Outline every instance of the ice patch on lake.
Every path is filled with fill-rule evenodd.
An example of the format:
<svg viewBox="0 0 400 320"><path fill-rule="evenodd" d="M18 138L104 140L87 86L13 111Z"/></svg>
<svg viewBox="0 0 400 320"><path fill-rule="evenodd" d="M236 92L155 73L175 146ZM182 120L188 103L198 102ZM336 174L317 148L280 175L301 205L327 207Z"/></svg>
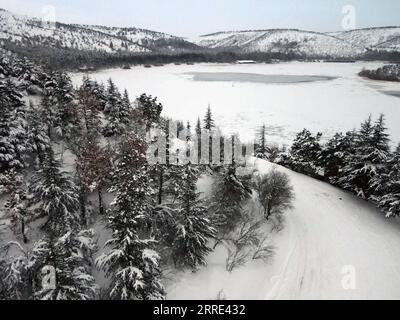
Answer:
<svg viewBox="0 0 400 320"><path fill-rule="evenodd" d="M246 73L222 72L192 72L186 74L192 76L192 80L197 81L211 81L234 82L248 82L253 83L276 84L308 83L309 82L320 81L333 80L338 77L323 76L309 75L286 75L268 74Z"/></svg>

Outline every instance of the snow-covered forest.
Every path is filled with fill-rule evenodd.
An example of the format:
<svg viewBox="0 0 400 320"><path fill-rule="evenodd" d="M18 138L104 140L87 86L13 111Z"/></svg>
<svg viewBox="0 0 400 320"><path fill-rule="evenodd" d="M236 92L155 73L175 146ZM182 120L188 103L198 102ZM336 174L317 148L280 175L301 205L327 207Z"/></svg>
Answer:
<svg viewBox="0 0 400 320"><path fill-rule="evenodd" d="M7 299L161 299L165 297L162 272L166 267L198 269L205 265L207 255L219 245L229 245L228 272L244 263L250 249L254 259L267 259L272 256L259 231L262 224L273 216L278 225L285 208L290 207L293 196L289 180L285 174L272 171L266 176L258 176L251 172L239 173L240 165L236 164L234 151L224 165L209 163L205 164L191 163L176 166L171 160L177 132L169 132L169 122L174 120L162 118L162 105L156 98L143 94L132 103L127 93L121 93L110 78L105 86L85 77L80 88L73 88L70 78L63 72L48 72L26 60L1 58L1 192L2 196L1 273L1 298ZM168 141L165 147L166 163L149 164L146 153L149 142L146 137L154 126L166 134ZM193 133L190 123L177 122L176 130L185 130L186 134L181 143L189 145L192 137L206 130L211 140L216 127L209 107L203 121L199 120ZM209 196L204 198L197 188L199 178L205 175L212 176L216 182ZM259 210L250 210L250 203L262 209L263 215L254 214ZM257 198L252 199L253 189ZM104 245L99 246L100 237Z"/></svg>
<svg viewBox="0 0 400 320"><path fill-rule="evenodd" d="M50 5L50 17L34 18L0 9L0 300L160 300L161 307L165 300L379 299L400 299L400 250L400 146L399 133L400 27L387 26L310 31L289 27L215 32L198 36L183 37L137 27L116 27L99 24L58 22L55 7ZM344 22L352 20L351 12Z"/></svg>
<svg viewBox="0 0 400 320"><path fill-rule="evenodd" d="M295 193L289 175L276 167L261 171L235 149L238 138L234 136L224 137L219 130L209 106L203 117L193 124L164 117L162 113L163 105L154 97L144 94L132 101L127 92L121 92L111 78L105 85L85 76L80 87L74 87L67 73L48 70L25 59L3 56L1 60L1 92L0 155L1 165L0 268L1 272L0 295L1 299L164 299L173 279L186 269L198 274L207 266L209 256L214 250L226 251L225 271L230 274L252 261L272 262L279 243L279 234L285 227L285 214L294 208ZM280 148L269 143L265 125L260 127L254 147L256 157L330 183L373 203L387 218L400 216L400 185L399 148L391 151L383 114L376 119L366 118L358 130L334 135L327 143L321 143L321 133L315 135L306 129L298 133L290 148ZM148 150L162 135L166 142L153 149L159 159L164 154L164 161L149 161ZM180 162L179 152L186 154L197 151L198 161ZM206 131L209 145L196 144ZM220 145L219 153L212 148L217 138ZM214 298L225 298L222 289Z"/></svg>

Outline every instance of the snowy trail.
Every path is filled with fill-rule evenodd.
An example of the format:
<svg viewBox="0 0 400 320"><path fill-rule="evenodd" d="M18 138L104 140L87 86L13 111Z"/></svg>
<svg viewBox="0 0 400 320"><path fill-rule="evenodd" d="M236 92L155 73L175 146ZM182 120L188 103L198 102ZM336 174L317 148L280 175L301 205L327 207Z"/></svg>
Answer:
<svg viewBox="0 0 400 320"><path fill-rule="evenodd" d="M275 280L275 284L265 295L265 299L367 299L400 298L400 252L398 248L400 243L400 226L398 221L385 219L373 206L349 194L327 184L279 167L279 170L288 172L295 190L296 198L293 210L287 214L287 223L283 238L285 243L278 254L277 261L284 261L276 274L272 276ZM256 166L262 174L270 169L272 165L262 161L256 160ZM355 270L355 285L354 289L346 287L347 276Z"/></svg>
<svg viewBox="0 0 400 320"><path fill-rule="evenodd" d="M208 257L208 266L195 273L187 272L176 275L175 280L167 285L168 299L215 299L219 291L223 290L228 299L400 299L400 222L395 220L388 220L372 205L330 185L283 168L277 167L289 175L296 194L294 209L286 213L286 225L284 230L276 236L275 242L278 250L271 265L255 261L251 261L231 273L225 271L225 254L220 248ZM273 165L265 161L257 159L255 165L261 173L267 173ZM355 274L355 289L344 287L342 283L354 270Z"/></svg>

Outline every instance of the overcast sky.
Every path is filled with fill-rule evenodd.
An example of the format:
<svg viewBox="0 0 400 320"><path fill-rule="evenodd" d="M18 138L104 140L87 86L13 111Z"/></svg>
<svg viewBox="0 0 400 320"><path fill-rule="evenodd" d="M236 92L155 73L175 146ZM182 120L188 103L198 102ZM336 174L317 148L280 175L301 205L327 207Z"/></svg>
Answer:
<svg viewBox="0 0 400 320"><path fill-rule="evenodd" d="M97 24L130 27L137 27L166 32L176 35L189 37L218 31L278 28L296 28L317 31L333 31L342 30L342 21L344 16L342 10L345 5L353 5L355 9L355 27L360 28L378 26L400 25L400 0L248 0L0 0L0 7L21 14L39 17L43 16L43 9L47 6L54 6L57 20L68 23Z"/></svg>

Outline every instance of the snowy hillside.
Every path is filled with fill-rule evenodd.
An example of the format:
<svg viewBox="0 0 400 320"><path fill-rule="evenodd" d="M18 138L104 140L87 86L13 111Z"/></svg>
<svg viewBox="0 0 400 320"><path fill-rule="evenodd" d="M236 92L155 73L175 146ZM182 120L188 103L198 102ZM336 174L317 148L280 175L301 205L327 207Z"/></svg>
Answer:
<svg viewBox="0 0 400 320"><path fill-rule="evenodd" d="M237 49L242 52L257 52L292 53L302 55L317 56L345 57L356 56L364 52L364 48L354 46L344 41L333 36L320 33L289 29L272 29L272 30L225 32L217 33L201 36L194 41L201 46L215 48L232 48Z"/></svg>
<svg viewBox="0 0 400 320"><path fill-rule="evenodd" d="M187 47L193 46L180 38L162 33L147 30L132 28L111 28L99 26L74 25L59 23L52 25L45 24L39 19L13 14L0 8L0 39L6 40L23 47L32 47L30 46L74 49L78 50L97 51L109 53L123 52L138 53L156 52L164 49L174 51Z"/></svg>
<svg viewBox="0 0 400 320"><path fill-rule="evenodd" d="M331 33L332 35L345 41L357 47L370 49L375 48L391 50L400 50L400 27L382 27L380 28L374 28L360 29L348 31Z"/></svg>
<svg viewBox="0 0 400 320"><path fill-rule="evenodd" d="M209 256L207 267L196 273L186 272L177 274L167 287L168 299L215 299L221 291L227 299L383 299L400 299L400 276L397 265L400 260L400 254L396 245L400 240L400 224L395 221L386 220L376 208L350 194L329 185L278 166L280 171L286 172L290 177L296 196L293 210L286 213L286 225L284 230L275 237L276 255L270 265L257 261L252 261L230 273L225 270L226 253L222 247ZM263 160L256 159L255 166L262 174L267 172L273 165ZM346 275L351 275L354 270L354 282L347 282Z"/></svg>

